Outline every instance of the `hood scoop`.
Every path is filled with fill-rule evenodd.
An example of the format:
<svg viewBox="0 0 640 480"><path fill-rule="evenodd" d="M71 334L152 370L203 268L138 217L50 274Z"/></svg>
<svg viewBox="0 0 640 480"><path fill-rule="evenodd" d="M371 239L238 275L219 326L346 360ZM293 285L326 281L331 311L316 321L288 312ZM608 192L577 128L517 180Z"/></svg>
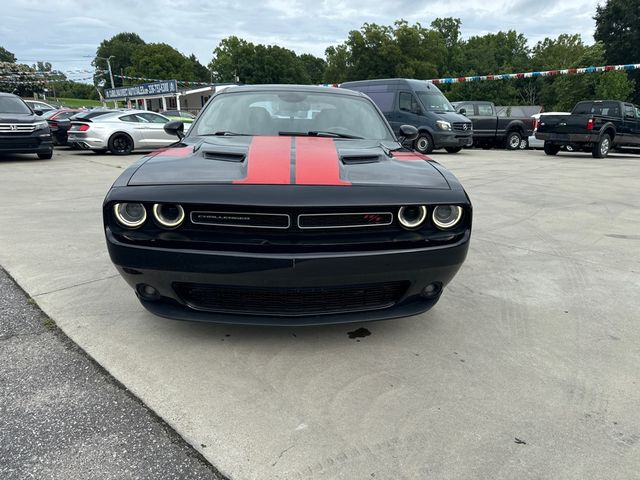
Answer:
<svg viewBox="0 0 640 480"><path fill-rule="evenodd" d="M201 153L206 160L211 160L223 162L241 163L245 160L247 153L247 147L245 146L210 144L207 141L201 148Z"/></svg>
<svg viewBox="0 0 640 480"><path fill-rule="evenodd" d="M342 155L341 158L343 164L348 165L368 164L373 163L378 163L382 161L381 155L377 154L369 155Z"/></svg>
<svg viewBox="0 0 640 480"><path fill-rule="evenodd" d="M220 152L208 151L203 152L204 159L217 161L237 163L242 163L246 156L244 153Z"/></svg>

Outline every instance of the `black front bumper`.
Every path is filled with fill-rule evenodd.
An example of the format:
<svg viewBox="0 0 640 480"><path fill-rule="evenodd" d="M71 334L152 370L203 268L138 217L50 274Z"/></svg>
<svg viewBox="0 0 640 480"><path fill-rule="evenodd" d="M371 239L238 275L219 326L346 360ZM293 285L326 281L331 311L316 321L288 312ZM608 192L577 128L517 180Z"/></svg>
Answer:
<svg viewBox="0 0 640 480"><path fill-rule="evenodd" d="M452 279L465 259L469 244L470 230L455 244L417 249L346 253L296 254L268 254L170 249L131 245L118 241L108 227L106 233L108 248L112 260L125 280L135 289L143 306L156 315L181 320L234 324L286 326L343 323L380 320L415 315L430 309L438 300L444 286ZM176 284L185 283L212 286L216 285L262 289L308 289L325 287L334 291L336 286L351 286L380 284L400 281L406 286L397 301L379 308L354 309L347 311L330 310L332 313L294 314L284 309L281 315L271 310L265 314L208 310L189 304L177 293ZM150 285L159 292L158 298L151 300L140 294L143 285ZM431 283L441 288L432 296L422 296L423 289Z"/></svg>
<svg viewBox="0 0 640 480"><path fill-rule="evenodd" d="M44 133L40 130L29 134L24 134L20 133L14 134L12 133L0 134L0 154L11 153L9 154L20 153L48 154L53 151L53 147L52 138L50 133Z"/></svg>
<svg viewBox="0 0 640 480"><path fill-rule="evenodd" d="M473 145L473 136L471 132L467 133L463 133L456 131L436 131L433 136L435 148L454 147L467 147Z"/></svg>

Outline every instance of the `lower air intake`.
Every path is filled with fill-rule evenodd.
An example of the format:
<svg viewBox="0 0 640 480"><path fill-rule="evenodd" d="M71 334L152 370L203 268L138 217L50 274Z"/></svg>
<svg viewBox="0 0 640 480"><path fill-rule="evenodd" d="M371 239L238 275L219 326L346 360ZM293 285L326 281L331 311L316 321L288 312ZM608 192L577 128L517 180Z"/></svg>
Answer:
<svg viewBox="0 0 640 480"><path fill-rule="evenodd" d="M398 281L384 283L338 286L302 288L285 288L253 287L184 283L176 283L172 286L180 298L191 307L198 310L227 313L279 316L297 316L331 314L381 309L392 306L399 301L409 286L409 282Z"/></svg>

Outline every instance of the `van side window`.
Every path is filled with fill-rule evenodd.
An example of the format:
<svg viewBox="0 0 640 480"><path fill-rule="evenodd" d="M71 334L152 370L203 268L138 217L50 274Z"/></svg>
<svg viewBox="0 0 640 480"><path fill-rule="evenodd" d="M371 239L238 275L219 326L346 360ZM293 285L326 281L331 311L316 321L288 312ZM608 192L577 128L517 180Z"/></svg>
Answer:
<svg viewBox="0 0 640 480"><path fill-rule="evenodd" d="M412 113L419 113L421 110L417 101L414 96L410 93L406 92L400 92L399 97L399 110L405 111Z"/></svg>

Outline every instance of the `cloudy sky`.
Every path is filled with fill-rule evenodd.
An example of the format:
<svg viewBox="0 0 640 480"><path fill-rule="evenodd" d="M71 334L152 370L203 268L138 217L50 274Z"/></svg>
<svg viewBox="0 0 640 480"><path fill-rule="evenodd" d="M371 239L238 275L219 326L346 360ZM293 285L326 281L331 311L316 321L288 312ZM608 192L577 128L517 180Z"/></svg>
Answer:
<svg viewBox="0 0 640 480"><path fill-rule="evenodd" d="M91 69L90 63L100 42L120 32L137 32L146 42L164 42L172 45L185 54L194 53L205 66L211 59L213 50L222 38L235 35L257 43L277 44L301 53L309 53L322 56L326 47L344 41L349 31L360 28L365 22L389 25L400 18L428 26L435 17L461 17L463 37L512 29L525 34L532 44L546 37L554 37L561 33L580 33L588 44L593 41L594 22L592 18L599 0L468 0L456 2L444 2L440 0L399 0L379 3L368 0L317 0L313 1L291 0L236 1L224 0L104 0L92 2L77 0L57 0L53 2L38 0L13 0L2 4L3 12L0 28L0 45L14 53L20 62L50 61L56 69L67 71ZM87 74L77 73L68 76L79 79Z"/></svg>

